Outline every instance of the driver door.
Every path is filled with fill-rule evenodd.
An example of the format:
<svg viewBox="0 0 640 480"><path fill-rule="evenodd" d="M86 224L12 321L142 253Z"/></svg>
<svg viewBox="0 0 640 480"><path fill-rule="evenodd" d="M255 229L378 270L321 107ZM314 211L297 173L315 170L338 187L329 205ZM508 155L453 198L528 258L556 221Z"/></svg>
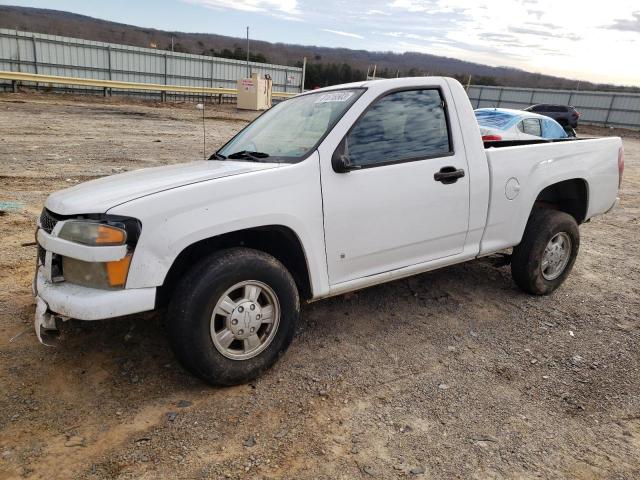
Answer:
<svg viewBox="0 0 640 480"><path fill-rule="evenodd" d="M461 144L459 130L452 135L442 89L435 87L391 92L378 99L364 111L341 143L337 153L344 156L354 168L347 173L337 173L332 166L331 152L321 151L321 165L326 249L329 281L332 285L461 253L463 249L469 223L469 178L466 157Z"/></svg>

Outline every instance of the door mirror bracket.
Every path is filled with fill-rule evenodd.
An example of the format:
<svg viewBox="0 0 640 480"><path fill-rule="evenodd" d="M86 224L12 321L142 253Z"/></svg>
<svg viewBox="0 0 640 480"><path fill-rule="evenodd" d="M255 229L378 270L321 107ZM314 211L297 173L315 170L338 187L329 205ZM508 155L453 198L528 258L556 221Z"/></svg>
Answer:
<svg viewBox="0 0 640 480"><path fill-rule="evenodd" d="M336 149L332 157L332 164L333 170L337 173L347 173L353 170L361 169L362 166L353 164L346 150L345 145L345 140L343 140Z"/></svg>

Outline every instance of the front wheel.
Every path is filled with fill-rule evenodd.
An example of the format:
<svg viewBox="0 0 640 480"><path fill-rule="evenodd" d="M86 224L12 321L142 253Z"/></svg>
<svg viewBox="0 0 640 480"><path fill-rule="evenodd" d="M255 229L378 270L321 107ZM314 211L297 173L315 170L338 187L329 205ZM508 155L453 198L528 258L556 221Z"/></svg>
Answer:
<svg viewBox="0 0 640 480"><path fill-rule="evenodd" d="M174 353L185 368L209 383L216 385L233 385L249 381L271 366L291 342L299 314L299 299L296 285L287 269L275 258L263 252L246 248L232 248L209 256L187 274L179 285L170 304L168 321L169 339Z"/></svg>
<svg viewBox="0 0 640 480"><path fill-rule="evenodd" d="M513 249L511 265L512 276L516 284L525 292L537 295L543 295L550 294L560 286L570 273L578 253L580 240L577 222L571 215L557 210L540 209L532 212L525 229L521 243Z"/></svg>

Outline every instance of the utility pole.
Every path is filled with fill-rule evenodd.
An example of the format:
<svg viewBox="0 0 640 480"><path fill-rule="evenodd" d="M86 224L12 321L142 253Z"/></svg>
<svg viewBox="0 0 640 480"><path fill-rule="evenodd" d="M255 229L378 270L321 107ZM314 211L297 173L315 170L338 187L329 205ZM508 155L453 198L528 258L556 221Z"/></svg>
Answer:
<svg viewBox="0 0 640 480"><path fill-rule="evenodd" d="M250 52L249 33L249 26L247 26L247 61L246 59L247 67L247 77L250 77L251 75L250 64L249 66L250 58Z"/></svg>
<svg viewBox="0 0 640 480"><path fill-rule="evenodd" d="M174 38L172 34L171 39L171 51L174 52Z"/></svg>

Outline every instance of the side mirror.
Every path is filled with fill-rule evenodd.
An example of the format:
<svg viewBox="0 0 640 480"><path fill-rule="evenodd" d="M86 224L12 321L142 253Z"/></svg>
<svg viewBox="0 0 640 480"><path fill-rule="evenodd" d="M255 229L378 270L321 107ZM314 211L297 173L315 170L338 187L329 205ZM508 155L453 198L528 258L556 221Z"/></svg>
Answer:
<svg viewBox="0 0 640 480"><path fill-rule="evenodd" d="M339 145L336 149L332 157L332 164L333 170L337 173L347 173L353 170L361 169L362 167L359 165L354 165L351 161L345 147L346 147L346 139L343 139Z"/></svg>

